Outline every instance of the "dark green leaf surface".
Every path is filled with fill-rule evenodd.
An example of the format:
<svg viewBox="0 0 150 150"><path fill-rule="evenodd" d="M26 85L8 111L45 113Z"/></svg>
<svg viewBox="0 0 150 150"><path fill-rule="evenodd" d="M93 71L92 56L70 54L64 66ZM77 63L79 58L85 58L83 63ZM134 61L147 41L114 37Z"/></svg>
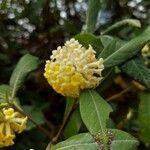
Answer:
<svg viewBox="0 0 150 150"><path fill-rule="evenodd" d="M112 110L112 109L108 103L96 92L93 90L87 90L83 92L82 92L79 99L80 103L80 111L82 119L86 126L92 135L93 134L98 134L96 133L101 132L103 137L105 137L105 135L106 123L109 118L109 114Z"/></svg>
<svg viewBox="0 0 150 150"><path fill-rule="evenodd" d="M105 59L104 63L105 67L110 67L121 64L122 63L129 59L137 54L140 49L141 51L141 49L150 39L150 27L148 27L144 32L137 37L133 39L125 44L115 52L111 55Z"/></svg>
<svg viewBox="0 0 150 150"><path fill-rule="evenodd" d="M79 43L83 45L84 47L88 48L89 47L89 43L91 45L96 52L97 57L98 56L102 50L103 49L103 45L100 37L97 37L92 34L86 33L82 33L77 35L76 34L75 39L79 41Z"/></svg>
<svg viewBox="0 0 150 150"><path fill-rule="evenodd" d="M100 7L100 0L89 0L88 3L88 7L86 19L86 27L87 25L86 31L92 33L95 31L96 27L97 20L98 14Z"/></svg>
<svg viewBox="0 0 150 150"><path fill-rule="evenodd" d="M39 59L36 57L29 54L27 54L23 56L19 61L16 67L11 76L10 81L10 85L12 88L12 97L14 97L18 89L19 89L23 82L27 74L32 71L36 69L39 63Z"/></svg>
<svg viewBox="0 0 150 150"><path fill-rule="evenodd" d="M140 82L145 85L149 90L150 88L150 69L149 69L145 66L144 61L142 58L143 57L137 56L132 59L126 62L122 65L120 66L121 70L131 77L132 78Z"/></svg>
<svg viewBox="0 0 150 150"><path fill-rule="evenodd" d="M114 133L113 134L113 140L111 144L111 150L136 150L138 145L138 141L133 137L129 134L123 131L115 129L110 129L110 132Z"/></svg>
<svg viewBox="0 0 150 150"><path fill-rule="evenodd" d="M64 135L65 139L66 139L72 136L77 134L78 133L81 126L82 122L80 114L79 109L76 109L72 114L64 130Z"/></svg>
<svg viewBox="0 0 150 150"><path fill-rule="evenodd" d="M98 150L98 145L95 141L93 137L88 133L81 133L83 134L79 134L74 136L70 138L65 141L61 142L57 144L53 147L52 146L52 150Z"/></svg>
<svg viewBox="0 0 150 150"><path fill-rule="evenodd" d="M140 99L139 110L138 114L139 112L139 117L140 133L141 139L146 143L150 143L150 93L148 92L144 92L140 94Z"/></svg>

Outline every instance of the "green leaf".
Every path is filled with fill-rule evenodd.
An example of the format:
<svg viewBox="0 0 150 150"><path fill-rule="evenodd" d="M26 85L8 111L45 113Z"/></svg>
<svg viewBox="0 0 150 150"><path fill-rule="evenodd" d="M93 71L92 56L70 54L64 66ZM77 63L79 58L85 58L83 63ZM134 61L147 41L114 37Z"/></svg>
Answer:
<svg viewBox="0 0 150 150"><path fill-rule="evenodd" d="M100 38L104 48L108 46L108 44L112 42L114 39L113 37L107 35L104 35L100 36Z"/></svg>
<svg viewBox="0 0 150 150"><path fill-rule="evenodd" d="M113 140L111 144L111 150L136 150L138 145L138 141L133 137L129 134L123 131L115 129L110 129L109 132L111 132L113 137Z"/></svg>
<svg viewBox="0 0 150 150"><path fill-rule="evenodd" d="M122 71L123 72L124 72L129 76L143 84L149 89L150 89L150 69L149 69L145 66L144 61L142 58L142 56L138 56L140 55L137 56L130 60L126 62L122 65L120 67Z"/></svg>
<svg viewBox="0 0 150 150"><path fill-rule="evenodd" d="M107 58L107 57L115 52L116 48L116 40L112 40L102 51L99 55L98 58L103 58L103 59Z"/></svg>
<svg viewBox="0 0 150 150"><path fill-rule="evenodd" d="M150 27L148 27L144 32L135 38L125 44L120 48L117 50L111 55L104 60L104 63L105 67L110 67L121 64L122 63L136 55L141 48L150 40Z"/></svg>
<svg viewBox="0 0 150 150"><path fill-rule="evenodd" d="M104 70L103 74L104 78L102 80L100 84L96 89L99 93L103 92L103 91L111 86L113 82L113 79L115 75L115 68L111 68L107 70Z"/></svg>
<svg viewBox="0 0 150 150"><path fill-rule="evenodd" d="M61 142L57 144L53 147L50 149L55 150L98 150L99 148L98 149L98 144L97 144L92 136L88 133L81 133L83 134L79 134L74 136L70 138L65 141Z"/></svg>
<svg viewBox="0 0 150 150"><path fill-rule="evenodd" d="M150 143L150 93L148 92L144 92L140 94L140 101L138 115L140 130L140 135L142 140L146 143Z"/></svg>
<svg viewBox="0 0 150 150"><path fill-rule="evenodd" d="M77 134L79 132L82 122L80 114L79 109L76 109L72 114L70 117L70 118L64 130L64 135L65 139L66 139L72 136Z"/></svg>
<svg viewBox="0 0 150 150"><path fill-rule="evenodd" d="M136 27L140 28L141 26L141 24L139 20L135 19L125 19L121 21L119 21L108 28L101 33L103 34L107 34L112 31L117 29L118 28L122 27L123 26L127 26L128 25L129 26Z"/></svg>
<svg viewBox="0 0 150 150"><path fill-rule="evenodd" d="M0 86L0 102L5 100L7 96L10 96L12 92L12 87L8 86L10 85L3 84L1 85Z"/></svg>
<svg viewBox="0 0 150 150"><path fill-rule="evenodd" d="M23 111L27 114L38 124L43 124L44 122L44 117L42 112L41 109L37 108L38 107L34 108L36 107L34 106L23 105L22 107ZM27 130L30 130L34 128L35 127L36 127L29 119L27 126Z"/></svg>
<svg viewBox="0 0 150 150"><path fill-rule="evenodd" d="M79 99L80 107L80 111L82 119L86 126L92 135L93 134L98 134L96 133L101 132L102 136L105 137L105 135L106 123L109 118L109 114L112 110L112 109L108 103L96 92L93 90L87 90L83 92L82 92Z"/></svg>
<svg viewBox="0 0 150 150"><path fill-rule="evenodd" d="M79 41L79 43L83 45L84 47L88 48L89 47L89 43L91 45L96 52L97 57L98 56L102 50L103 49L103 45L100 37L97 37L92 34L86 33L82 33L77 35L76 34L75 39Z"/></svg>
<svg viewBox="0 0 150 150"><path fill-rule="evenodd" d="M88 8L86 18L86 24L87 28L86 26L86 31L92 33L95 31L96 27L97 20L98 14L100 7L100 0L89 0L88 3Z"/></svg>
<svg viewBox="0 0 150 150"><path fill-rule="evenodd" d="M74 98L70 97L66 97L66 106L64 116L67 116L69 114L67 113L71 111L74 104Z"/></svg>
<svg viewBox="0 0 150 150"><path fill-rule="evenodd" d="M23 83L23 82L25 79L26 75L30 72L34 70L38 67L39 61L40 60L36 57L29 54L27 54L23 56L19 61L16 67L11 76L10 81L10 86L12 86L12 99L16 94L16 93L20 87Z"/></svg>

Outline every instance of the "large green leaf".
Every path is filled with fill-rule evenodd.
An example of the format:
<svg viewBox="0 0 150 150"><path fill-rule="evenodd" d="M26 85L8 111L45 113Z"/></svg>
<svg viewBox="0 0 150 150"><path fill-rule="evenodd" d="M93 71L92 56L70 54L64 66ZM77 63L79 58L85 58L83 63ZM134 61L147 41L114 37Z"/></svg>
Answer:
<svg viewBox="0 0 150 150"><path fill-rule="evenodd" d="M95 35L88 33L82 33L77 35L76 34L75 39L79 41L79 43L83 45L84 47L88 48L90 43L90 45L91 45L96 52L97 57L98 56L102 50L103 49L103 45L100 37L96 37Z"/></svg>
<svg viewBox="0 0 150 150"><path fill-rule="evenodd" d="M77 134L78 133L81 126L82 122L80 114L79 109L76 109L72 114L70 117L70 118L64 130L64 135L65 139L66 139L72 136Z"/></svg>
<svg viewBox="0 0 150 150"><path fill-rule="evenodd" d="M70 138L65 141L61 142L57 144L53 147L52 146L51 150L98 150L99 148L98 149L98 144L97 144L92 136L88 133L81 133L83 134L79 134L74 136Z"/></svg>
<svg viewBox="0 0 150 150"><path fill-rule="evenodd" d="M7 96L10 96L12 92L12 87L8 86L10 85L3 84L1 85L0 86L0 102L5 100Z"/></svg>
<svg viewBox="0 0 150 150"><path fill-rule="evenodd" d="M115 129L110 129L109 132L112 133L112 139L113 139L111 143L111 150L136 150L138 145L138 141L133 137L129 134L123 131Z"/></svg>
<svg viewBox="0 0 150 150"><path fill-rule="evenodd" d="M92 33L95 31L96 27L97 20L98 14L100 7L100 0L89 0L88 3L88 7L86 19L86 31Z"/></svg>
<svg viewBox="0 0 150 150"><path fill-rule="evenodd" d="M112 110L112 109L108 103L96 92L93 90L87 90L82 92L79 99L80 107L80 111L82 119L86 126L92 135L93 134L98 134L96 133L101 132L102 137L104 137L106 136L105 131L106 127L106 123L109 118L109 114Z"/></svg>
<svg viewBox="0 0 150 150"><path fill-rule="evenodd" d="M144 92L140 94L140 99L139 110L138 114L139 112L139 119L140 133L141 139L146 143L150 143L150 93L148 92Z"/></svg>
<svg viewBox="0 0 150 150"><path fill-rule="evenodd" d="M126 62L122 65L120 66L121 70L134 79L140 82L146 86L146 87L150 89L150 69L149 69L145 66L144 61L141 56L137 56L132 59Z"/></svg>
<svg viewBox="0 0 150 150"><path fill-rule="evenodd" d="M14 97L15 96L17 91L22 84L27 74L32 71L36 69L39 63L39 59L36 57L29 54L27 54L23 56L19 61L16 67L11 76L10 81L10 85L12 88L12 97Z"/></svg>
<svg viewBox="0 0 150 150"><path fill-rule="evenodd" d="M144 32L135 38L125 44L120 48L117 50L111 55L105 59L104 63L105 67L110 67L121 64L122 63L136 55L141 48L150 40L150 27L148 27Z"/></svg>

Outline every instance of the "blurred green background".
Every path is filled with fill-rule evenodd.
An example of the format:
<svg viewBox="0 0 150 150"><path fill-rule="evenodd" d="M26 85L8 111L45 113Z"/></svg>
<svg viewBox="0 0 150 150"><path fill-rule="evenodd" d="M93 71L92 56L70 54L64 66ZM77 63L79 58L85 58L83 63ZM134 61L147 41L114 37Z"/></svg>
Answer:
<svg viewBox="0 0 150 150"><path fill-rule="evenodd" d="M29 75L24 85L18 94L22 105L26 105L25 110L33 116L35 120L42 124L52 132L61 123L65 105L64 98L54 92L43 77L44 65L46 59L49 59L52 50L57 48L58 45L63 45L64 41L83 31L85 27L86 13L88 4L88 0L0 0L0 72L0 84L7 84L14 68L20 57L27 53L30 53L40 58L41 64L37 70ZM99 12L97 27L95 32L98 36L101 30L116 22L126 18L140 19L143 28L150 24L150 1L148 0L102 0L101 9ZM35 128L33 126L31 130L23 133L16 138L15 145L11 148L4 148L10 150L28 150L33 147L36 150L43 150L49 141L48 138ZM128 40L136 35L139 31L139 29L133 29L132 27L128 27L110 34Z"/></svg>

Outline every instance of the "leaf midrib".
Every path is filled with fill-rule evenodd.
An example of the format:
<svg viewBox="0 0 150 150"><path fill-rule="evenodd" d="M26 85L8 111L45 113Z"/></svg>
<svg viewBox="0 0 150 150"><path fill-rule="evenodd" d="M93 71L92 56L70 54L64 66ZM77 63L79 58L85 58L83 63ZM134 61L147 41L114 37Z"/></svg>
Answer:
<svg viewBox="0 0 150 150"><path fill-rule="evenodd" d="M123 142L132 142L139 143L135 140L114 140L112 144L115 143L120 142L118 143Z"/></svg>
<svg viewBox="0 0 150 150"><path fill-rule="evenodd" d="M98 121L100 125L101 130L104 138L106 135L103 128L102 123L100 118L101 118L98 112L98 109L96 105L95 100L90 90L89 91L90 95L92 98L92 100L94 104L96 110L97 118L98 116Z"/></svg>

